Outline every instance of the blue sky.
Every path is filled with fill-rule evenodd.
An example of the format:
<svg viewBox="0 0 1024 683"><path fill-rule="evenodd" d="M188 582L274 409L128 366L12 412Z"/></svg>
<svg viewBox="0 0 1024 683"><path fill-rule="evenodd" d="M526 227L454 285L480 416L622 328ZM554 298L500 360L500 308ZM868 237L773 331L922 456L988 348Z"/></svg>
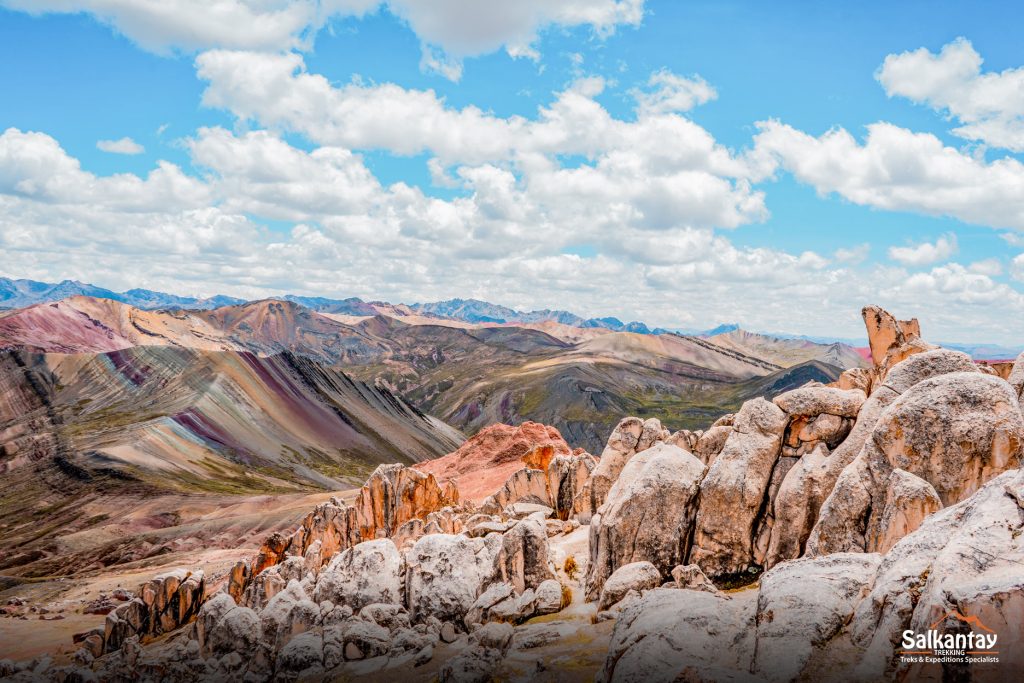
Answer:
<svg viewBox="0 0 1024 683"><path fill-rule="evenodd" d="M1014 31L1024 22L1024 8L998 3L789 3L597 0L581 15L579 0L539 3L525 16L494 17L465 10L466 0L339 1L330 17L314 0L167 2L176 18L149 16L139 3L0 0L0 90L0 131L8 130L0 182L0 274L48 279L74 277L114 288L141 286L187 293L256 296L287 292L411 301L471 295L518 307L566 307L587 315L609 314L666 326L705 326L736 319L751 327L843 336L857 333L859 305L881 302L903 315L917 315L946 339L1018 342L1024 337L1024 158L1023 49ZM270 10L310 15L262 37L244 23ZM541 111L578 89L583 106L538 133ZM641 106L643 94L684 95L696 83L714 89L707 101ZM574 135L607 119L611 140L572 141ZM100 150L98 142L129 138L143 151L127 154ZM241 15L224 25L196 8L218 4ZM397 108L406 110L390 130L371 130L372 123ZM868 126L881 121L893 134L867 143ZM453 116L469 107L483 111L485 126ZM485 153L477 147L505 133L509 144ZM439 55L450 71L431 67L424 55ZM288 57L302 65L294 69L268 66ZM936 178L927 171L948 162L949 171ZM172 180L149 174L164 163ZM685 157L664 161L659 146ZM828 131L851 135L845 148ZM984 60L975 75L969 67L974 56ZM72 6L78 13L40 12ZM880 71L890 56L891 78Z"/></svg>

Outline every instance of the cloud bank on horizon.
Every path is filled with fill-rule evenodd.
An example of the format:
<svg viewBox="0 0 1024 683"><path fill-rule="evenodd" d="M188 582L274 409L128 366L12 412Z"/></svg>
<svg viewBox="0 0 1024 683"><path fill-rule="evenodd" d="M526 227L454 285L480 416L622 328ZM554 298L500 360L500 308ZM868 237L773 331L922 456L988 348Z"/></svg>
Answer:
<svg viewBox="0 0 1024 683"><path fill-rule="evenodd" d="M857 310L867 302L923 317L933 337L1019 343L1024 334L1024 54L1004 69L987 69L971 38L860 56L873 66L849 86L868 118L850 123L817 115L766 113L731 80L733 70L678 51L657 38L666 28L707 32L724 23L712 13L674 17L677 5L649 0L556 0L488 4L466 0L213 0L0 0L0 22L27 22L44 36L102 31L111 48L191 71L194 112L171 119L143 105L138 94L160 86L125 68L123 114L124 128L72 147L46 125L42 97L0 120L0 275L52 280L73 277L113 288L145 287L187 294L267 295L288 292L409 302L471 296L519 308L563 308L677 328L739 319L748 327L840 336L858 332ZM355 51L330 56L367 36L399 56L385 64ZM39 66L56 85L53 102L76 87L57 60ZM821 110L817 92L802 94L806 112ZM29 62L28 38L6 50ZM871 106L902 116L914 125L881 118ZM69 108L66 118L103 115ZM418 56L402 48L412 37Z"/></svg>

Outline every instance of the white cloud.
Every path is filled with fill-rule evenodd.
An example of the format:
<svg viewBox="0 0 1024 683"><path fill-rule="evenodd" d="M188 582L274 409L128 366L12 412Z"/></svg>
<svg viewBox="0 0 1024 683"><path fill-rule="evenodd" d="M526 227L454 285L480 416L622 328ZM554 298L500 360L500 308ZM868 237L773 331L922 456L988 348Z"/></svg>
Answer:
<svg viewBox="0 0 1024 683"><path fill-rule="evenodd" d="M637 101L638 115L645 116L688 111L697 106L717 98L717 91L702 78L696 75L692 78L686 78L663 69L652 74L648 82L648 90L635 89L631 92Z"/></svg>
<svg viewBox="0 0 1024 683"><path fill-rule="evenodd" d="M1007 244L1013 247L1024 247L1024 234L1012 232L1006 232L999 235Z"/></svg>
<svg viewBox="0 0 1024 683"><path fill-rule="evenodd" d="M0 193L27 198L38 202L65 205L81 205L93 209L139 212L194 209L207 205L210 200L208 188L201 182L185 174L176 165L163 161L144 179L132 174L121 174L99 177L82 170L78 160L68 155L53 138L42 133L24 132L10 127L0 137Z"/></svg>
<svg viewBox="0 0 1024 683"><path fill-rule="evenodd" d="M870 243L863 243L852 247L842 248L837 249L834 254L835 260L841 263L846 263L852 265L856 265L865 261L870 253L871 247Z"/></svg>
<svg viewBox="0 0 1024 683"><path fill-rule="evenodd" d="M1024 254L1019 254L1012 259L1011 264L1010 273L1012 278L1017 281L1024 282Z"/></svg>
<svg viewBox="0 0 1024 683"><path fill-rule="evenodd" d="M916 245L901 247L889 247L888 256L904 265L917 267L930 264L948 259L958 251L958 246L955 234L949 233L940 237L934 243L926 242Z"/></svg>
<svg viewBox="0 0 1024 683"><path fill-rule="evenodd" d="M937 55L924 48L887 56L876 76L890 97L897 95L928 106L958 120L962 124L952 132L961 137L1016 151L1024 151L1024 67L995 72L982 73L981 68L983 60L967 39L960 38L944 46Z"/></svg>
<svg viewBox="0 0 1024 683"><path fill-rule="evenodd" d="M306 71L302 57L221 50L202 54L196 60L207 104L233 112L239 119L233 129L202 128L184 142L195 172L162 161L147 175L91 175L50 136L11 129L0 136L0 264L18 264L18 273L46 279L70 276L121 289L138 286L175 291L261 296L291 292L408 301L472 296L528 308L563 307L587 315L614 315L671 328L688 321L743 320L749 327L854 336L862 333L859 308L869 301L923 318L927 338L1018 341L1024 298L1015 287L996 282L992 263L946 264L920 274L895 266L864 265L869 245L847 246L829 257L815 251L739 246L719 230L751 224L767 217L766 197L754 184L782 168L827 193L877 208L916 211L1013 228L1024 226L1020 163L1010 159L990 164L943 146L936 138L878 123L861 143L841 129L816 138L778 123L763 124L753 149L739 157L679 112L708 99L691 81L667 74L648 84L649 106L634 119L617 119L597 101L605 84L600 78L580 78L530 116L500 117L476 107L453 108L435 93L392 85L336 84ZM384 185L369 171L359 152L377 149L400 155L423 155L434 183L457 191L446 200L403 182ZM298 223L288 232L260 227L262 218ZM291 131L313 143L304 150L284 140ZM561 252L580 244L596 250L591 258ZM1014 273L1024 281L1024 257L1014 261Z"/></svg>
<svg viewBox="0 0 1024 683"><path fill-rule="evenodd" d="M272 128L295 131L323 145L358 150L383 149L399 155L430 154L429 171L445 185L457 181L480 197L503 188L490 204L479 202L480 208L510 204L517 211L542 205L546 220L557 226L589 218L592 231L632 226L660 230L676 227L734 227L766 218L764 196L747 182L747 167L697 124L677 114L651 114L632 122L615 118L595 100L605 86L601 78L582 78L557 95L550 105L540 108L534 120L518 116L502 118L473 107L452 109L432 91L410 90L391 84L369 86L353 83L337 88L320 75L306 73L300 56L217 51L202 54L196 59L200 77L210 82L203 101ZM588 163L566 168L558 159L573 155L584 156Z"/></svg>
<svg viewBox="0 0 1024 683"><path fill-rule="evenodd" d="M776 121L758 123L760 132L755 136L755 147L747 161L764 175L768 175L781 165L799 180L815 187L820 194L836 193L855 203L881 209L907 211L939 216L951 216L966 222L988 226L1024 229L1024 164L1010 157L988 163L946 146L934 135L914 132L883 122L869 125L864 144L859 144L850 133L841 128L832 129L818 138Z"/></svg>
<svg viewBox="0 0 1024 683"><path fill-rule="evenodd" d="M163 54L173 49L191 52L217 48L274 51L309 48L316 33L334 17L360 16L384 7L407 23L420 39L423 47L423 67L455 81L461 76L463 58L490 53L503 48L513 57L539 58L534 45L540 31L548 27L590 26L598 37L609 36L620 25L639 25L644 15L644 0L517 0L513 2L483 2L479 0L0 0L0 6L35 14L89 12L147 50Z"/></svg>
<svg viewBox="0 0 1024 683"><path fill-rule="evenodd" d="M105 152L126 155L135 155L143 153L145 151L144 147L129 137L124 137L117 140L101 140L96 143L96 147L100 150Z"/></svg>
<svg viewBox="0 0 1024 683"><path fill-rule="evenodd" d="M377 6L377 0L330 0L324 3L313 0L0 0L5 7L35 14L88 12L110 25L148 51L162 53L176 48L188 52L214 47L269 50L280 50L306 46L311 33L321 27L330 15L359 14Z"/></svg>
<svg viewBox="0 0 1024 683"><path fill-rule="evenodd" d="M1000 276L1003 272L1003 266L999 259L995 258L990 258L973 262L968 265L968 270L973 273L981 274L989 276Z"/></svg>
<svg viewBox="0 0 1024 683"><path fill-rule="evenodd" d="M984 274L971 272L961 264L951 263L936 267L932 271L913 274L896 288L906 293L917 293L930 297L941 295L944 301L969 304L997 304L1003 302L1013 309L1020 308L1024 303L1024 295L1010 287L996 282Z"/></svg>
<svg viewBox="0 0 1024 683"><path fill-rule="evenodd" d="M466 57L482 55L504 48L510 56L537 60L539 55L534 45L540 31L549 26L573 27L589 26L601 37L612 34L620 25L638 25L643 17L644 0L518 0L514 2L480 2L476 0L386 0L389 10L406 21L423 43L423 66L456 81L461 75L461 60Z"/></svg>

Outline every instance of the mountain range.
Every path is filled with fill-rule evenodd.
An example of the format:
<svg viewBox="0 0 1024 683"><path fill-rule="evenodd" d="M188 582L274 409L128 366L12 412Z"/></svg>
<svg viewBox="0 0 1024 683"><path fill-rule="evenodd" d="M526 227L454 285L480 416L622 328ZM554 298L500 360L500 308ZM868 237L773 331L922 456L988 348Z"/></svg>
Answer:
<svg viewBox="0 0 1024 683"><path fill-rule="evenodd" d="M430 317L455 319L474 324L485 323L501 324L553 322L583 329L602 329L650 334L681 332L710 336L740 328L738 324L722 325L707 331L657 328L652 329L642 322L624 322L615 317L585 318L567 311L546 309L525 312L475 299L453 299L445 301L406 305L375 301L370 303L355 297L343 299L287 294L278 298L299 304L316 312L349 315L374 315L378 313L405 315L419 314ZM175 295L146 289L133 289L123 292L116 292L97 286L72 280L65 280L56 284L23 279L0 278L0 309L10 309L57 301L75 296L85 296L124 303L143 310L172 309L206 310L245 303L245 299L221 295L204 298Z"/></svg>
<svg viewBox="0 0 1024 683"><path fill-rule="evenodd" d="M599 450L618 414L658 415L674 428L701 428L731 410L768 376L781 388L792 382L786 377L832 381L842 369L864 364L863 352L848 346L769 338L738 330L706 338L669 333L657 335L569 325L551 320L529 323L476 323L422 314L409 307L374 307L354 313L318 312L294 301L264 300L205 310L171 309L146 310L113 300L82 296L0 312L0 347L39 353L106 354L142 347L170 347L209 352L244 352L266 357L289 352L406 398L415 408L469 434L495 422L515 424L528 419L556 426L574 446Z"/></svg>

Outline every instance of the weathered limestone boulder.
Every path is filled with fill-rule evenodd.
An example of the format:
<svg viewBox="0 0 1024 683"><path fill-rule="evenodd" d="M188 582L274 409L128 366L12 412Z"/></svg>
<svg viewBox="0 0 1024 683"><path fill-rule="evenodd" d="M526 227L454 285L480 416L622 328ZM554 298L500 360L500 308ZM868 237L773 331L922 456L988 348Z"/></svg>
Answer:
<svg viewBox="0 0 1024 683"><path fill-rule="evenodd" d="M552 497L548 487L548 478L545 471L527 468L519 470L512 474L502 487L482 503L481 510L487 514L498 514L507 507L518 502L532 503L550 506Z"/></svg>
<svg viewBox="0 0 1024 683"><path fill-rule="evenodd" d="M559 520L567 520L572 516L574 501L577 495L581 492L597 464L596 458L587 453L576 455L565 456L561 455L552 458L547 468L547 479L548 489L551 495L551 504Z"/></svg>
<svg viewBox="0 0 1024 683"><path fill-rule="evenodd" d="M280 563L284 558L290 542L289 537L279 532L274 532L265 539L260 549L251 564L250 576L256 576L269 567Z"/></svg>
<svg viewBox="0 0 1024 683"><path fill-rule="evenodd" d="M849 368L842 373L835 384L839 389L848 390L855 389L863 391L866 395L870 396L872 389L872 372L865 368Z"/></svg>
<svg viewBox="0 0 1024 683"><path fill-rule="evenodd" d="M391 633L388 628L366 619L353 620L345 624L342 630L341 637L344 648L344 655L346 660L357 660L376 657L386 654L390 648Z"/></svg>
<svg viewBox="0 0 1024 683"><path fill-rule="evenodd" d="M861 407L856 423L841 444L830 453L826 450L805 454L787 474L774 500L772 513L776 519L784 519L787 523L773 525L765 564L770 567L783 560L799 557L803 552L825 501L832 492L841 473L859 454L886 408L903 392L922 380L961 370L974 372L973 363L970 358L958 352L939 349L912 355L891 368L884 384L879 384ZM849 510L850 498L864 487L847 481L840 489L834 507ZM854 521L852 515L844 517L836 515L833 519L836 529L823 529L819 532L845 537Z"/></svg>
<svg viewBox="0 0 1024 683"><path fill-rule="evenodd" d="M504 541L503 535L491 534L482 538L470 538L464 535L432 534L420 538L407 556L406 601L410 616L414 622L434 617L443 621L449 620L461 622L478 597L493 581L496 561Z"/></svg>
<svg viewBox="0 0 1024 683"><path fill-rule="evenodd" d="M671 435L661 425L660 421L654 418L643 421L635 417L626 417L618 424L610 437L597 465L574 502L574 509L581 523L589 523L592 516L603 503L611 487L628 461L636 454L649 448L655 443L666 439Z"/></svg>
<svg viewBox="0 0 1024 683"><path fill-rule="evenodd" d="M860 454L841 474L808 541L808 553L816 555L853 550L874 551L874 543L884 538L888 542L895 540L881 525L891 473L898 468L929 483L945 506L964 499L998 473L1019 466L1024 448L1024 419L1010 385L999 378L975 372L955 372L934 377L917 383L898 398L885 410Z"/></svg>
<svg viewBox="0 0 1024 683"><path fill-rule="evenodd" d="M328 600L337 605L346 605L357 611L370 604L379 603L402 604L404 596L405 563L394 542L390 539L378 539L358 544L336 555L318 577L313 594L314 601L318 603Z"/></svg>
<svg viewBox="0 0 1024 683"><path fill-rule="evenodd" d="M633 457L627 464L609 492L607 499L593 518L590 531L590 549L591 557L586 584L587 599L596 599L608 577L620 567L634 562L645 561L652 563L666 578L673 567L683 562L688 549L696 508L697 495L707 468L693 455L675 446L660 444Z"/></svg>
<svg viewBox="0 0 1024 683"><path fill-rule="evenodd" d="M658 587L662 582L662 572L650 562L641 561L624 565L615 570L604 583L601 591L598 609L605 610L617 603L631 590L642 592Z"/></svg>
<svg viewBox="0 0 1024 683"><path fill-rule="evenodd" d="M856 389L846 390L820 385L799 387L779 395L773 399L773 403L791 416L805 416L812 417L825 414L841 417L856 417L867 396L861 391Z"/></svg>
<svg viewBox="0 0 1024 683"><path fill-rule="evenodd" d="M544 581L555 578L548 561L548 545L546 525L536 519L523 519L501 536L501 544L495 557L493 577L497 580L509 582L520 595L528 588L534 588Z"/></svg>
<svg viewBox="0 0 1024 683"><path fill-rule="evenodd" d="M371 475L360 491L352 507L337 498L316 506L303 520L301 525L289 536L274 532L268 537L246 571L244 563L233 570L227 589L234 596L245 595L252 582L260 577L266 569L284 562L289 557L298 556L315 572L339 552L362 541L394 536L401 531L401 541L412 540L420 534L433 532L431 521L441 530L455 531L456 518L454 514L425 519L433 513L440 513L458 503L459 492L453 481L448 481L442 488L434 476L397 464L379 466ZM413 520L423 520L423 525L408 524Z"/></svg>
<svg viewBox="0 0 1024 683"><path fill-rule="evenodd" d="M295 556L289 556L279 564L268 567L252 578L238 603L255 610L261 610L278 593L284 589L292 580L301 581L306 575L306 564L303 559Z"/></svg>
<svg viewBox="0 0 1024 683"><path fill-rule="evenodd" d="M300 583L292 580L284 590L275 595L259 613L263 641L274 651L278 651L295 636L311 630L321 622L321 612L318 605L312 601Z"/></svg>
<svg viewBox="0 0 1024 683"><path fill-rule="evenodd" d="M692 452L696 446L698 435L690 430L682 429L672 434L665 441L666 444L677 446L687 451Z"/></svg>
<svg viewBox="0 0 1024 683"><path fill-rule="evenodd" d="M757 603L756 654L752 671L770 681L795 681L814 651L834 637L846 623L856 606L870 592L881 558L878 554L836 554L814 559L804 558L784 563L767 572L761 577Z"/></svg>
<svg viewBox="0 0 1024 683"><path fill-rule="evenodd" d="M317 633L307 632L295 637L282 647L277 657L277 671L279 675L296 675L301 673L305 676L323 675L324 647L323 636Z"/></svg>
<svg viewBox="0 0 1024 683"><path fill-rule="evenodd" d="M718 418L711 426L712 428L716 427L725 426L733 426L735 422L736 413L728 413Z"/></svg>
<svg viewBox="0 0 1024 683"><path fill-rule="evenodd" d="M936 348L920 338L920 326L917 319L899 321L886 311L876 306L867 306L861 311L867 330L872 357L875 366L876 386L879 380L884 380L890 368L914 354L930 350Z"/></svg>
<svg viewBox="0 0 1024 683"><path fill-rule="evenodd" d="M716 424L703 433L697 440L693 453L705 464L710 466L721 452L728 438L733 433L733 428L731 424L727 425L718 425Z"/></svg>
<svg viewBox="0 0 1024 683"><path fill-rule="evenodd" d="M644 428L644 421L635 417L628 417L621 420L611 434L596 466L574 502L574 510L582 524L589 523L592 516L604 501L608 491L626 463L636 452L637 445Z"/></svg>
<svg viewBox="0 0 1024 683"><path fill-rule="evenodd" d="M783 433L788 423L788 415L776 405L763 399L754 399L745 403L737 415L733 429L721 453L715 460L700 486L700 506L697 516L690 562L697 564L710 576L716 577L745 571L753 559L754 533L765 503L768 486L780 452Z"/></svg>
<svg viewBox="0 0 1024 683"><path fill-rule="evenodd" d="M1013 364L1007 380L1011 387L1015 392L1020 400L1024 400L1024 351L1017 358Z"/></svg>
<svg viewBox="0 0 1024 683"><path fill-rule="evenodd" d="M920 382L935 377L956 372L980 373L977 366L968 354L953 350L939 348L918 353L891 367L882 385L901 395Z"/></svg>
<svg viewBox="0 0 1024 683"><path fill-rule="evenodd" d="M234 565L229 572L227 586L226 590L236 603L240 603L242 599L242 595L252 579L251 564L251 560L241 560Z"/></svg>
<svg viewBox="0 0 1024 683"><path fill-rule="evenodd" d="M831 448L836 447L848 433L849 429L844 429L846 422L840 416L824 413L808 420L796 434L797 441L804 443L824 443Z"/></svg>
<svg viewBox="0 0 1024 683"><path fill-rule="evenodd" d="M558 612L561 608L562 595L561 586L557 580L549 579L539 584L536 588L528 588L519 595L510 583L494 583L478 597L465 616L464 620L467 625L498 621L516 624L521 623L533 617Z"/></svg>
<svg viewBox="0 0 1024 683"><path fill-rule="evenodd" d="M721 594L698 591L655 588L619 612L603 667L595 679L601 683L651 683L655 681L717 681L750 680L743 672L749 671L754 651L754 622L756 599L729 599Z"/></svg>
<svg viewBox="0 0 1024 683"><path fill-rule="evenodd" d="M925 480L896 468L890 475L885 487L885 497L881 513L878 517L877 522L868 529L866 547L871 552L885 553L894 546L897 541L917 529L926 517L944 507L934 488Z"/></svg>
<svg viewBox="0 0 1024 683"><path fill-rule="evenodd" d="M201 608L195 624L195 632L200 651L204 657L219 656L235 653L247 656L255 652L261 638L261 626L259 616L251 609L239 606L225 593L220 593L211 598Z"/></svg>
<svg viewBox="0 0 1024 683"><path fill-rule="evenodd" d="M709 593L719 593L718 588L696 564L688 564L686 565L680 565L672 569L672 579L675 583L675 588L680 588L684 590L701 591L705 591ZM672 586L665 585L666 588L671 588Z"/></svg>
<svg viewBox="0 0 1024 683"><path fill-rule="evenodd" d="M897 654L904 629L923 632L931 628L947 633L974 630L982 634L981 625L998 635L999 664L972 666L971 681L1003 681L1008 671L1021 671L1024 664L1024 574L1020 569L1024 564L1024 470L1016 469L997 476L966 500L939 511L926 518L918 529L901 540L884 556L869 596L856 607L849 628L855 645L865 649L857 676L864 681L894 677L896 669L901 680L928 680L943 674L942 668L922 669L899 665ZM969 621L946 617L955 613L965 616Z"/></svg>

